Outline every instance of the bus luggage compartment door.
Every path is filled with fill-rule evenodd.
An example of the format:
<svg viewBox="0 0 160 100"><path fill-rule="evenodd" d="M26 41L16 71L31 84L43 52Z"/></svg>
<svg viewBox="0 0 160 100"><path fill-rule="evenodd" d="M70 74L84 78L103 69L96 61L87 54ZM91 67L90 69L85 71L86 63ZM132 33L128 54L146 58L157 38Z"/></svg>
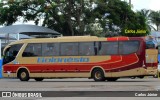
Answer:
<svg viewBox="0 0 160 100"><path fill-rule="evenodd" d="M155 74L153 73L157 72L158 60L158 50L154 49L146 49L146 63L147 69L147 73L151 74Z"/></svg>

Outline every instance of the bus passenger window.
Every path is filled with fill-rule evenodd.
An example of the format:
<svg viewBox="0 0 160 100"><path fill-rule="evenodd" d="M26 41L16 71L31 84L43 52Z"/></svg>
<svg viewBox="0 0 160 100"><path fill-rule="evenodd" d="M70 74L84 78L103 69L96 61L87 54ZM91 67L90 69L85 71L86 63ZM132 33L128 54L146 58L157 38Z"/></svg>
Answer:
<svg viewBox="0 0 160 100"><path fill-rule="evenodd" d="M78 43L61 43L60 48L62 49L60 50L61 56L78 56Z"/></svg>
<svg viewBox="0 0 160 100"><path fill-rule="evenodd" d="M45 56L59 56L59 43L43 43L42 46L42 55Z"/></svg>
<svg viewBox="0 0 160 100"><path fill-rule="evenodd" d="M41 44L39 43L30 43L32 44L28 44L24 51L22 55L24 57L31 57L38 56L42 56L42 51Z"/></svg>
<svg viewBox="0 0 160 100"><path fill-rule="evenodd" d="M83 43L79 43L79 55L82 56L90 56L95 55L95 51L94 53L95 49L94 46L94 42L81 42Z"/></svg>
<svg viewBox="0 0 160 100"><path fill-rule="evenodd" d="M119 53L122 54L129 54L137 52L137 51L139 47L139 42L137 41L122 41L124 42L119 42Z"/></svg>
<svg viewBox="0 0 160 100"><path fill-rule="evenodd" d="M100 55L107 55L118 54L118 42L101 42L101 48L98 53Z"/></svg>

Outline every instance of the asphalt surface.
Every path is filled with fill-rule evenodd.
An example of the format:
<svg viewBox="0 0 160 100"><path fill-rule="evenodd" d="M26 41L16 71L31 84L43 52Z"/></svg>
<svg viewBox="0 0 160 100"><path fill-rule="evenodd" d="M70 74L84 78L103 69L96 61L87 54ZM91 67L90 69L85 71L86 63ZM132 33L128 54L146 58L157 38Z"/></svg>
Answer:
<svg viewBox="0 0 160 100"><path fill-rule="evenodd" d="M127 92L134 91L142 91L143 94L143 91L156 91L160 92L160 79L156 78L148 77L143 78L145 79L137 79L139 78L134 79L126 78L122 78L115 82L107 82L109 81L101 82L96 82L91 79L81 78L77 78L59 79L45 79L41 82L38 82L33 79L31 79L27 82L23 82L18 79L0 79L0 91L42 91L84 91L113 91L113 93L117 91L129 91ZM65 97L65 100L94 100L98 99L105 100L111 100L109 99L115 100L119 99L120 100L144 100L151 100L153 97L139 97L128 97L122 98L124 97L119 97L115 95L115 97L91 97L94 95L88 95L90 96L83 97L84 93L80 93L78 96L80 97ZM56 97L48 98L33 98L31 99L45 100L64 100L64 98L60 96ZM154 97L154 99L155 100L156 100L160 99L160 97ZM16 99L20 99L18 98L13 98Z"/></svg>
<svg viewBox="0 0 160 100"><path fill-rule="evenodd" d="M109 81L101 82L96 82L91 79L83 78L77 78L59 79L44 79L43 81L39 82L38 82L33 79L31 79L27 82L23 82L18 79L0 79L0 90L3 91L3 90L8 91L12 90L13 91L51 91L160 91L160 79L156 78L149 78L147 77L143 79L137 79L139 78L134 79L126 78L122 78L118 80L115 82L107 82Z"/></svg>

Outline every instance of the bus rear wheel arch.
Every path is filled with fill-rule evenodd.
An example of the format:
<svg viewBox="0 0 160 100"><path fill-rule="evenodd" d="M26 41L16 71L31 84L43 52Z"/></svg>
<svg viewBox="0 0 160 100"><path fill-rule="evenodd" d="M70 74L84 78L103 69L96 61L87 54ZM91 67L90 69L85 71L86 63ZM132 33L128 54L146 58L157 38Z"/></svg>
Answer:
<svg viewBox="0 0 160 100"><path fill-rule="evenodd" d="M26 70L28 69L22 68L20 69L19 70L17 76L21 81L28 81L30 79L29 74L30 73Z"/></svg>
<svg viewBox="0 0 160 100"><path fill-rule="evenodd" d="M103 70L100 68L95 68L92 70L91 77L96 81L105 81L105 76Z"/></svg>

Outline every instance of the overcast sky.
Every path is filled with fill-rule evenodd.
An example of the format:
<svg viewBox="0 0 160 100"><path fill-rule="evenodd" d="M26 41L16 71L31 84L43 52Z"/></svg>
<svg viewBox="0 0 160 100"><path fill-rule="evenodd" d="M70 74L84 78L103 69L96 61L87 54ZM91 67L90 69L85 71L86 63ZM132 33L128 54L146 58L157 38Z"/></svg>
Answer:
<svg viewBox="0 0 160 100"><path fill-rule="evenodd" d="M131 0L132 6L133 4L133 9L134 11L143 9L146 8L144 9L149 9L157 11L159 10L160 12L160 0ZM126 0L128 1L130 0Z"/></svg>

